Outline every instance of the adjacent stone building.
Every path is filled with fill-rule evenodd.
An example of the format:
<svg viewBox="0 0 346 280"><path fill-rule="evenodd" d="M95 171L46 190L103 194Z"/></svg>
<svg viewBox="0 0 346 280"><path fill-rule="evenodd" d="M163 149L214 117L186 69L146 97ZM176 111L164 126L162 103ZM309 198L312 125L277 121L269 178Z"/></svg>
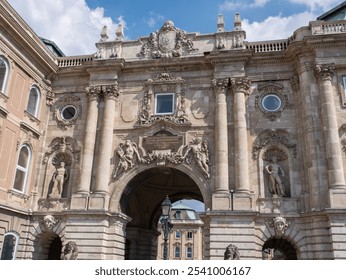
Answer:
<svg viewBox="0 0 346 280"><path fill-rule="evenodd" d="M60 259L65 246L71 241L78 246L78 259L156 259L158 251L158 224L163 199L168 195L173 202L186 198L204 201L206 211L200 214L203 221L203 259L223 259L226 247L232 244L238 248L240 259L268 259L268 255L283 259L346 259L346 191L345 178L346 156L346 21L339 16L345 12L345 3L295 31L290 38L274 41L248 42L237 13L232 31L225 27L223 16L218 17L215 34L186 33L169 20L157 31L133 41L124 40L122 26L118 28L115 38L108 38L107 29L103 29L94 54L71 57L56 57L5 0L0 6L0 247L1 259Z"/></svg>
<svg viewBox="0 0 346 280"><path fill-rule="evenodd" d="M202 244L203 228L203 222L200 218L198 213L193 209L187 206L183 202L179 201L175 204L174 204L170 213L170 222L173 226L168 236L167 245L168 252L167 255L167 259L172 260L202 260L203 258ZM159 219L158 229L160 233L158 237L158 255L157 259L163 259L164 246L163 231L162 224Z"/></svg>

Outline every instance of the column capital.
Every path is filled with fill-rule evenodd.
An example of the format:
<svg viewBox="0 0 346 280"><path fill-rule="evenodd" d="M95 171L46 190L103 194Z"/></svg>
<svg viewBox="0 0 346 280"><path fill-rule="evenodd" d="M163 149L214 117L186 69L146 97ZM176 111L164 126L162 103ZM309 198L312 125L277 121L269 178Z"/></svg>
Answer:
<svg viewBox="0 0 346 280"><path fill-rule="evenodd" d="M102 87L102 93L105 99L114 99L118 97L119 96L118 83L116 82L112 83L114 84L110 84L104 85Z"/></svg>
<svg viewBox="0 0 346 280"><path fill-rule="evenodd" d="M217 92L218 93L224 93L224 95L226 91L229 86L229 78L216 78L212 79L212 86Z"/></svg>
<svg viewBox="0 0 346 280"><path fill-rule="evenodd" d="M242 77L239 77L235 78L231 78L231 85L233 92L243 92L244 94L248 94L250 93L251 85L251 81L248 79Z"/></svg>
<svg viewBox="0 0 346 280"><path fill-rule="evenodd" d="M85 89L88 96L88 99L89 101L96 100L98 99L102 91L102 87L98 85L96 86L89 86L85 88L87 89Z"/></svg>
<svg viewBox="0 0 346 280"><path fill-rule="evenodd" d="M329 80L331 81L334 75L335 64L316 64L314 69L316 77L319 79L324 80Z"/></svg>

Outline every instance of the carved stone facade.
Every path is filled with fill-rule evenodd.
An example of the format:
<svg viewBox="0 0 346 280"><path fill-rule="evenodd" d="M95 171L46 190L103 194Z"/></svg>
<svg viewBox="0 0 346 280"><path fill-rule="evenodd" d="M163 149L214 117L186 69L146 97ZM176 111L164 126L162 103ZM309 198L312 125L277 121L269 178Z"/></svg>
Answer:
<svg viewBox="0 0 346 280"><path fill-rule="evenodd" d="M158 224L161 213L161 203L168 194L173 203L184 199L195 199L204 203L205 209L200 214L202 259L224 259L225 248L231 244L242 260L259 259L346 259L346 253L346 174L346 110L346 43L344 32L329 29L330 24L345 25L345 21L314 21L299 29L288 39L247 43L239 14L235 15L234 30L227 30L222 16L218 17L215 34L186 33L167 20L159 30L133 41L127 41L122 26L118 27L115 39L109 39L106 28L102 30L94 54L74 57L54 57L34 33L26 42L28 26L5 0L0 13L2 35L12 40L0 40L0 65L3 72L0 98L0 246L14 249L4 255L22 259L72 258L72 254L61 254L72 244L78 246L78 259L156 259L159 253ZM31 87L39 96L38 108L27 108ZM18 240L17 247L6 247L8 240ZM13 16L20 24L11 26Z"/></svg>

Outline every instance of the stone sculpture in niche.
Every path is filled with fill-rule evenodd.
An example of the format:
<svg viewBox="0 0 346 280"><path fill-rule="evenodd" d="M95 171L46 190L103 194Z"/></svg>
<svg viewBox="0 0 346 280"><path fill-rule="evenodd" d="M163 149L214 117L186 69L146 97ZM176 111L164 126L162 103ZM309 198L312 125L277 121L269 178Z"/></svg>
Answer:
<svg viewBox="0 0 346 280"><path fill-rule="evenodd" d="M143 44L141 49L137 56L142 57L146 57L151 51L151 58L166 58L179 57L183 55L184 51L189 52L195 51L194 44L188 37L186 32L175 27L173 21L167 20L163 25L160 30L156 32L152 32L149 37L148 42Z"/></svg>
<svg viewBox="0 0 346 280"><path fill-rule="evenodd" d="M238 249L235 245L231 244L227 246L224 255L224 260L239 260L240 258L239 250Z"/></svg>
<svg viewBox="0 0 346 280"><path fill-rule="evenodd" d="M285 191L283 186L282 183L281 177L285 177L283 176L285 175L283 170L277 162L277 160L276 156L272 156L272 162L265 167L265 169L269 176L269 189L273 196L279 196L281 197L285 195Z"/></svg>
<svg viewBox="0 0 346 280"><path fill-rule="evenodd" d="M69 175L65 167L65 162L61 161L59 166L56 167L56 170L52 178L52 189L50 194L49 195L50 198L60 198L62 194L63 190L64 183L68 180Z"/></svg>

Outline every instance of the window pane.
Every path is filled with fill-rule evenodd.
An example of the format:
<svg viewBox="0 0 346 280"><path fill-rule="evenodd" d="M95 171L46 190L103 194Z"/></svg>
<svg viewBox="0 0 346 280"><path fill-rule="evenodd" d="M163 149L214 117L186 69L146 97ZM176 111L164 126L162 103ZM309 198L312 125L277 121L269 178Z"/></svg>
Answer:
<svg viewBox="0 0 346 280"><path fill-rule="evenodd" d="M38 94L37 89L33 88L30 91L29 99L28 102L27 111L31 114L35 116L36 116L36 110L38 98Z"/></svg>
<svg viewBox="0 0 346 280"><path fill-rule="evenodd" d="M164 95L156 95L156 113L159 114L169 114L173 113L173 94L166 94Z"/></svg>
<svg viewBox="0 0 346 280"><path fill-rule="evenodd" d="M175 258L180 258L180 247L175 247Z"/></svg>
<svg viewBox="0 0 346 280"><path fill-rule="evenodd" d="M16 238L14 235L10 234L9 234L5 236L2 251L1 256L1 260L10 260L14 259L15 248L16 242Z"/></svg>
<svg viewBox="0 0 346 280"><path fill-rule="evenodd" d="M16 171L15 178L14 186L13 188L20 191L23 191L26 177L26 172L25 172L21 170L17 169Z"/></svg>
<svg viewBox="0 0 346 280"><path fill-rule="evenodd" d="M192 258L192 247L187 247L187 253L186 257L188 258Z"/></svg>
<svg viewBox="0 0 346 280"><path fill-rule="evenodd" d="M273 94L269 94L264 97L262 101L262 105L265 110L272 112L274 112L280 109L281 105L281 100L278 96Z"/></svg>
<svg viewBox="0 0 346 280"><path fill-rule="evenodd" d="M29 150L24 146L23 148L22 146L20 153L18 161L18 165L26 169L28 166L29 154Z"/></svg>
<svg viewBox="0 0 346 280"><path fill-rule="evenodd" d="M62 109L62 110L61 114L62 118L66 120L70 120L74 118L77 112L75 107L74 107L70 105L67 106Z"/></svg>
<svg viewBox="0 0 346 280"><path fill-rule="evenodd" d="M0 58L0 91L2 91L4 86L5 82L7 67L5 61L1 56Z"/></svg>

